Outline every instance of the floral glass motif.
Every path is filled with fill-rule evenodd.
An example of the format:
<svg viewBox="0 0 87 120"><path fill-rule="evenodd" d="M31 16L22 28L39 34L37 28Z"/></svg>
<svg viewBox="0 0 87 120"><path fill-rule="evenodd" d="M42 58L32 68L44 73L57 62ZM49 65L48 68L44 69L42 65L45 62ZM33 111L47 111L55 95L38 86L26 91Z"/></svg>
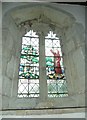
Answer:
<svg viewBox="0 0 87 120"><path fill-rule="evenodd" d="M61 50L61 46L60 42L61 42L59 38L55 36L57 35L52 33L54 32L50 31L48 35L48 36L45 37L45 50L46 66L46 73L47 77L48 93L48 97L61 97L68 96L66 81L65 70L63 63L63 55Z"/></svg>
<svg viewBox="0 0 87 120"><path fill-rule="evenodd" d="M35 34L37 33L32 30L31 30L23 37L22 38L22 47L20 59L19 75L18 93L18 97L39 97L39 40L38 35Z"/></svg>

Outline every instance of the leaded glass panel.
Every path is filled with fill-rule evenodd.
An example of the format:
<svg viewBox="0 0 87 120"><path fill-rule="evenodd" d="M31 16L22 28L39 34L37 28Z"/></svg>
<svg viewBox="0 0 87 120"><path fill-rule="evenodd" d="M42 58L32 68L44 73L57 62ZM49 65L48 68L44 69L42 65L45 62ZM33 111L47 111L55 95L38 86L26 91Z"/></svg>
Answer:
<svg viewBox="0 0 87 120"><path fill-rule="evenodd" d="M22 39L22 47L20 59L19 73L19 77L18 92L18 97L39 97L39 39L35 32L32 30L30 30Z"/></svg>
<svg viewBox="0 0 87 120"><path fill-rule="evenodd" d="M48 97L63 97L68 95L67 90L66 77L65 73L65 69L63 63L64 59L63 61L63 56L62 54L60 41L58 37L57 38L55 33L54 35L52 31L50 31L48 35L48 36L45 37L45 52L46 58L45 56L46 60L46 73L47 77L48 93Z"/></svg>

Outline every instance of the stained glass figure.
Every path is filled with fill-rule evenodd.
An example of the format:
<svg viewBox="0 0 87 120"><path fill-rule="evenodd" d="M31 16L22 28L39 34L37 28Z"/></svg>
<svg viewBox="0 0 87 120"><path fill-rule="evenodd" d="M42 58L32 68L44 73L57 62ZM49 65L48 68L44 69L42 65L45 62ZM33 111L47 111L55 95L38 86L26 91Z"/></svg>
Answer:
<svg viewBox="0 0 87 120"><path fill-rule="evenodd" d="M58 37L57 38L55 33L54 35L52 31L50 31L48 35L48 36L45 37L45 47L46 63L46 73L47 77L48 93L48 97L63 97L68 95L66 82L65 69L63 63L63 56L62 54L60 41Z"/></svg>
<svg viewBox="0 0 87 120"><path fill-rule="evenodd" d="M19 75L18 93L18 97L39 97L39 39L35 32L32 30L30 30L22 39L22 47L20 59Z"/></svg>

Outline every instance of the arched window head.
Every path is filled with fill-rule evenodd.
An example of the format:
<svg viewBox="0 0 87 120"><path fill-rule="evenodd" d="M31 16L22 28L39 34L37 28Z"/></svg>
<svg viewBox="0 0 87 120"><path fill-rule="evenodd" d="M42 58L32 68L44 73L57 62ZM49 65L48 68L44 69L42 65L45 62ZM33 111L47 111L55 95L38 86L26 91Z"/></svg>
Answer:
<svg viewBox="0 0 87 120"><path fill-rule="evenodd" d="M38 97L39 95L39 40L38 35L35 34L37 33L32 30L31 30L25 34L22 38L22 47L20 59L19 75L18 93L18 97Z"/></svg>
<svg viewBox="0 0 87 120"><path fill-rule="evenodd" d="M66 82L65 69L63 63L63 56L61 48L61 40L55 35L57 34L53 34L53 33L51 30L45 38L45 49L46 65L46 73L47 77L48 93L48 97L63 97L68 95L67 92Z"/></svg>

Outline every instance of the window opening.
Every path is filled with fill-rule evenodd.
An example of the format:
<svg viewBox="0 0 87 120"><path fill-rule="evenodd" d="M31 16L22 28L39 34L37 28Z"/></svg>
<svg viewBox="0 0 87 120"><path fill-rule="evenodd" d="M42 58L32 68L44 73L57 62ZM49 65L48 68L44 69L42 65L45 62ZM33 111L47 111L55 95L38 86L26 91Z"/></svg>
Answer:
<svg viewBox="0 0 87 120"><path fill-rule="evenodd" d="M46 69L47 81L48 93L48 97L63 97L68 95L66 82L65 69L63 63L63 55L61 49L61 43L60 45L61 40L57 37L56 38L56 34L53 34L53 33L51 30L45 38L45 51L46 65Z"/></svg>
<svg viewBox="0 0 87 120"><path fill-rule="evenodd" d="M19 75L18 91L18 97L39 97L39 39L38 35L35 34L37 33L32 30L31 30L25 34L22 38L22 47L20 59Z"/></svg>

